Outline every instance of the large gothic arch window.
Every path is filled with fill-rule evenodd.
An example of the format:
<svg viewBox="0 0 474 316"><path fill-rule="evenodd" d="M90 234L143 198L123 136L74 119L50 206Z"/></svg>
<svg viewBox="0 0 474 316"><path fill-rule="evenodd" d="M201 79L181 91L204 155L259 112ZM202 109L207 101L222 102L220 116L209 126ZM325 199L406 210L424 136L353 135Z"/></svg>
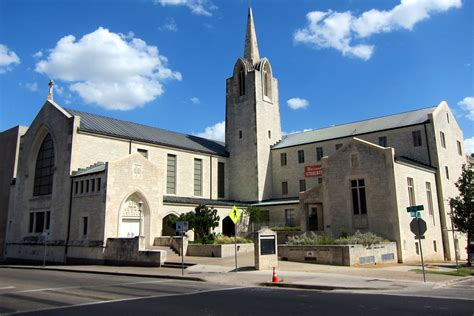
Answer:
<svg viewBox="0 0 474 316"><path fill-rule="evenodd" d="M52 193L54 170L54 162L55 158L54 149L54 144L51 135L48 133L43 140L37 156L35 170L34 187L33 192L33 196L47 195Z"/></svg>

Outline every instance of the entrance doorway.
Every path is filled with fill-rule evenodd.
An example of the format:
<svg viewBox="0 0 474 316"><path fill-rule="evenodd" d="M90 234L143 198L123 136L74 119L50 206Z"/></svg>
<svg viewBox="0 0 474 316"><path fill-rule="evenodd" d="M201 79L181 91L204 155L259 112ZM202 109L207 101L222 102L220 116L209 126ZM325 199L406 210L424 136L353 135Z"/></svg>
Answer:
<svg viewBox="0 0 474 316"><path fill-rule="evenodd" d="M169 214L163 218L162 225L162 236L175 236L176 234L176 222L177 216L173 214Z"/></svg>
<svg viewBox="0 0 474 316"><path fill-rule="evenodd" d="M230 237L235 235L235 225L231 218L228 216L224 218L222 222L222 234Z"/></svg>
<svg viewBox="0 0 474 316"><path fill-rule="evenodd" d="M311 231L324 231L323 214L322 205L310 205L308 211L308 230Z"/></svg>

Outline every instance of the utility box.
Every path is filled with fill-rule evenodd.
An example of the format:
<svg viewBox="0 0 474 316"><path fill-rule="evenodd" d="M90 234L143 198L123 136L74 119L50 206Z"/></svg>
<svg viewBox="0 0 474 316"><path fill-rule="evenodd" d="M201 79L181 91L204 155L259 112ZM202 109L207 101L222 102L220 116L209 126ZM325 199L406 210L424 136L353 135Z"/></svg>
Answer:
<svg viewBox="0 0 474 316"><path fill-rule="evenodd" d="M254 238L254 246L255 268L258 270L266 270L274 268L272 267L277 267L278 261L277 233L267 228L264 228L255 233Z"/></svg>

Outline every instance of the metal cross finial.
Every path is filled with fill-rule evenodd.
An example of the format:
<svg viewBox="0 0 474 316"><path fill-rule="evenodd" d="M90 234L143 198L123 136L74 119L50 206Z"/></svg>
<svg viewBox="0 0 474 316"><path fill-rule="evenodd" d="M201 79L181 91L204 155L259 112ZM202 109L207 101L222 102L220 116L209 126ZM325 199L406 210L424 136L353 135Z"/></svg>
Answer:
<svg viewBox="0 0 474 316"><path fill-rule="evenodd" d="M52 80L50 80L48 86L49 84L48 100L53 100L53 95L54 81Z"/></svg>

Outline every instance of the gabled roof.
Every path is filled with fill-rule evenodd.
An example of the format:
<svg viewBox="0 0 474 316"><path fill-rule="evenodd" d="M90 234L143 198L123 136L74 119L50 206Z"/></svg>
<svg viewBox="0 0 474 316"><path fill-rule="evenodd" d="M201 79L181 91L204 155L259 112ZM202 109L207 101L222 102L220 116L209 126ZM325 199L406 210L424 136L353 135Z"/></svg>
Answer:
<svg viewBox="0 0 474 316"><path fill-rule="evenodd" d="M106 166L104 162L98 162L85 168L79 168L77 172L73 172L72 177L80 176L92 174L103 172L105 170L105 166Z"/></svg>
<svg viewBox="0 0 474 316"><path fill-rule="evenodd" d="M348 137L352 137L368 133L402 127L420 124L424 123L428 121L428 114L432 113L437 107L431 107L408 112L407 112L361 121L340 125L304 132L285 135L282 140L271 148L273 149L277 149L334 139Z"/></svg>
<svg viewBox="0 0 474 316"><path fill-rule="evenodd" d="M104 135L116 137L175 148L223 156L228 156L224 143L190 135L183 134L140 124L116 119L98 115L70 109L65 110L72 115L81 117L80 122L79 130Z"/></svg>

